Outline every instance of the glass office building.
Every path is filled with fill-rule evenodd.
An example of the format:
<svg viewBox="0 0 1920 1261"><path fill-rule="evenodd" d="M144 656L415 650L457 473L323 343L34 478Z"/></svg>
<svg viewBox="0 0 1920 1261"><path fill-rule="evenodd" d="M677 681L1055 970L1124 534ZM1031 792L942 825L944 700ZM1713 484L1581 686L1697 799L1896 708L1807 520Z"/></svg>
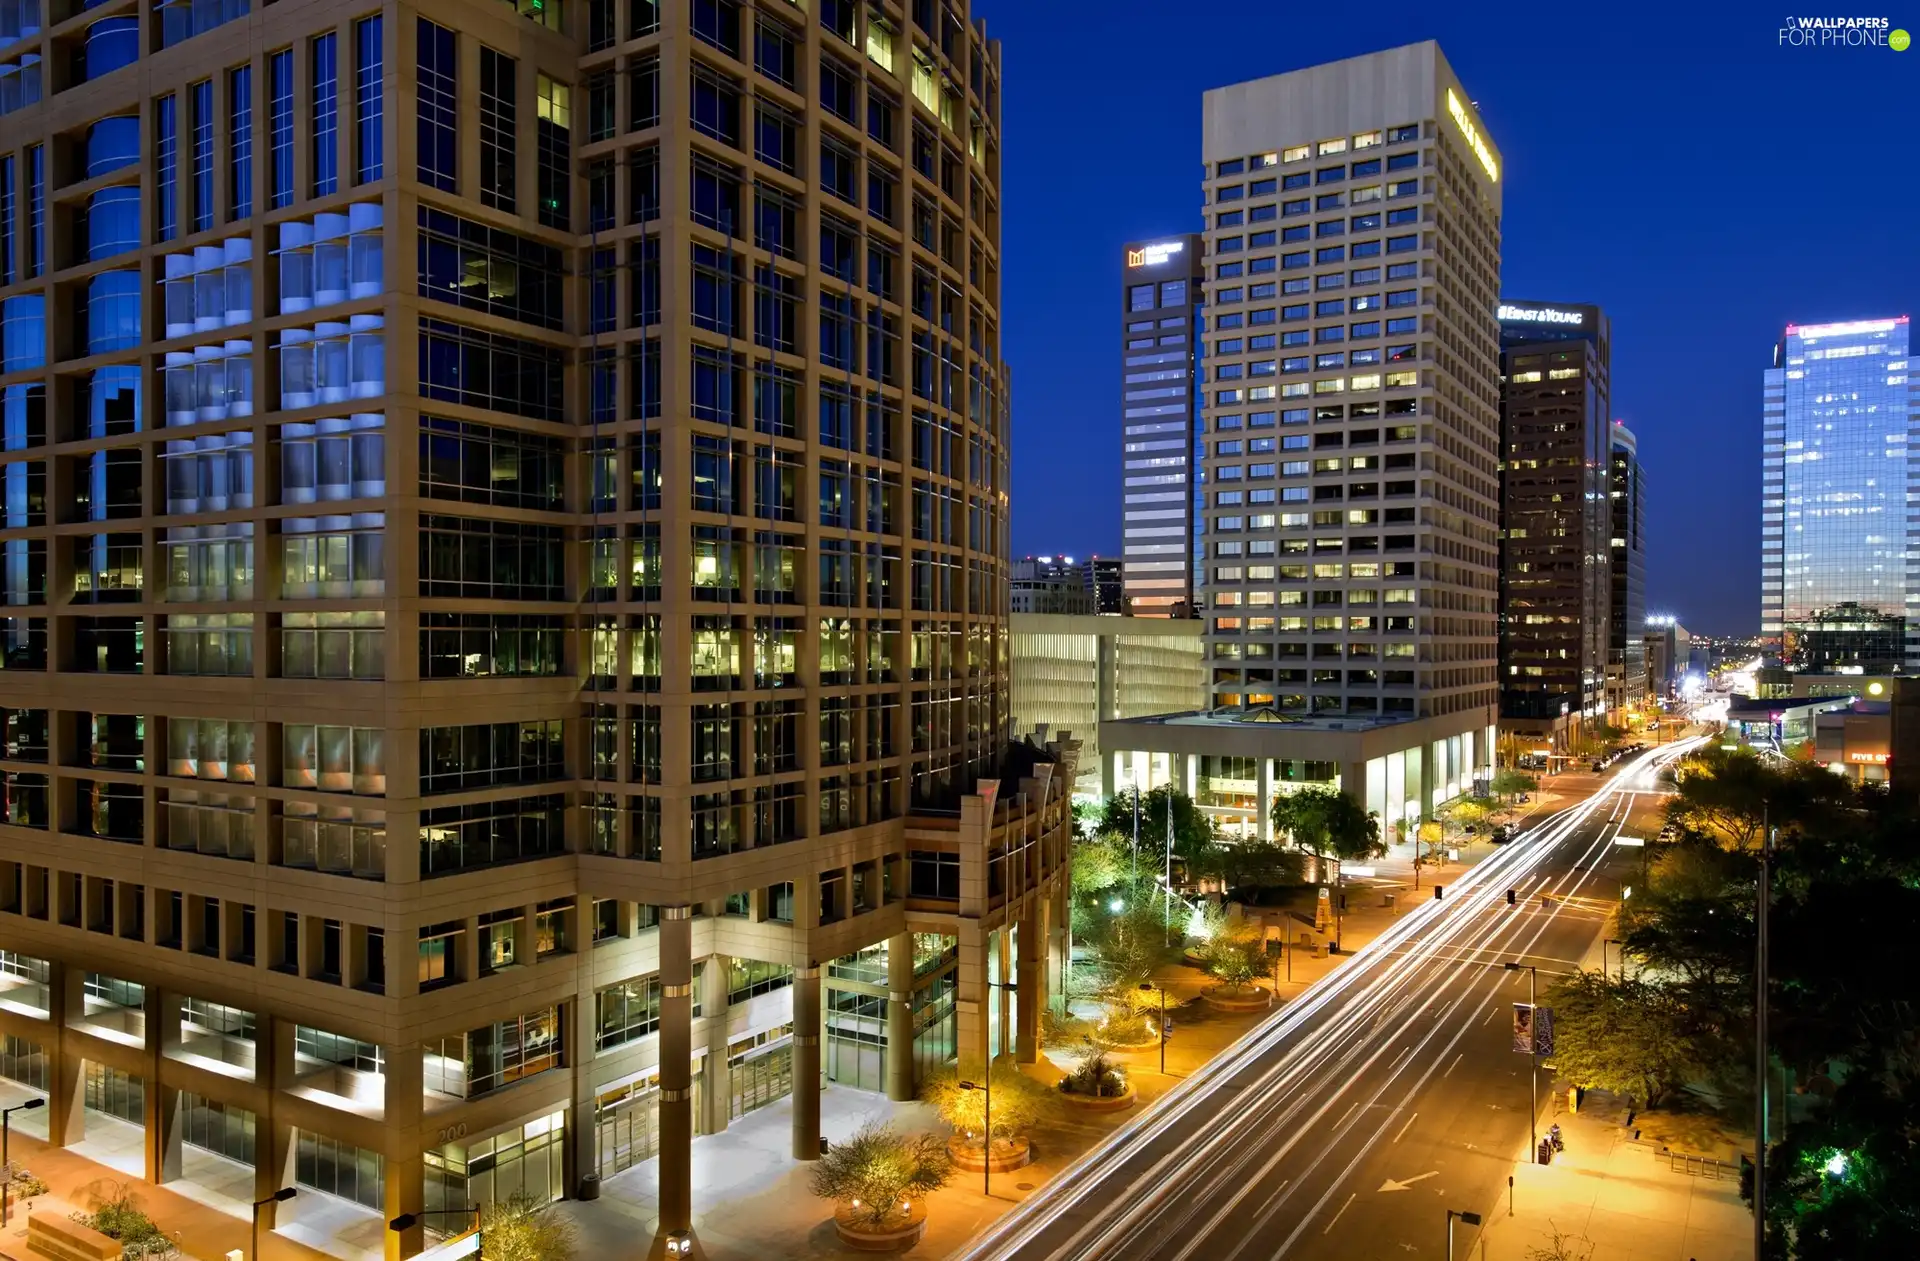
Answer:
<svg viewBox="0 0 1920 1261"><path fill-rule="evenodd" d="M1123 556L1125 593L1134 616L1169 616L1180 606L1192 607L1194 586L1195 466L1195 381L1204 275L1203 240L1195 234L1129 244L1125 248L1122 285L1123 405Z"/></svg>
<svg viewBox="0 0 1920 1261"><path fill-rule="evenodd" d="M1832 611L1845 605L1859 613L1907 619L1905 657L1910 666L1920 660L1912 607L1920 595L1920 573L1914 569L1917 539L1907 526L1908 462L1915 413L1908 381L1909 321L1903 317L1788 326L1765 375L1762 552L1763 631L1780 638L1782 655L1791 661L1804 628L1830 623Z"/></svg>

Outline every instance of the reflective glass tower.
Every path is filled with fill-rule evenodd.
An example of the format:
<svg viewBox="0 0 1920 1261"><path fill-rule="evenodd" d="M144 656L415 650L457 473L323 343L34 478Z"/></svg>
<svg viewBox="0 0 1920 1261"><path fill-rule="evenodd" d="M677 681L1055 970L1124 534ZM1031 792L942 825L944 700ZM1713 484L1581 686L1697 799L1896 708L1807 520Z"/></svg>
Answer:
<svg viewBox="0 0 1920 1261"><path fill-rule="evenodd" d="M1815 325L1788 325L1765 380L1762 592L1764 633L1782 638L1782 655L1791 661L1801 632L1841 606L1908 620L1905 657L1911 666L1920 656L1908 608L1920 590L1920 575L1909 568L1909 532L1904 517L1909 484L1907 461L1914 415L1908 379L1908 316Z"/></svg>

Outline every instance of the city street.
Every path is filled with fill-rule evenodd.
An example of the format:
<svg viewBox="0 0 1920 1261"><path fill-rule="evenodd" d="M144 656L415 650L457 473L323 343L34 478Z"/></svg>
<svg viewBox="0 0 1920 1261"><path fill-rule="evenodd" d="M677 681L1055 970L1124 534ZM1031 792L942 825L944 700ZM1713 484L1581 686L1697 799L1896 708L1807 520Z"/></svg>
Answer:
<svg viewBox="0 0 1920 1261"><path fill-rule="evenodd" d="M1529 1141L1527 1059L1512 1050L1512 1003L1528 1001L1528 973L1506 970L1508 961L1536 966L1543 974L1571 970L1589 961L1615 899L1637 873L1636 855L1613 844L1653 781L1647 770L1691 746L1669 744L1623 763L1617 774L1594 778L1594 793L1530 824L1513 844L1456 876L1441 900L1424 902L1342 967L957 1254L964 1258L1155 1257L1174 1261L1446 1255L1446 1209L1504 1213L1508 1172ZM1544 1070L1537 1099L1542 1118L1550 1115Z"/></svg>

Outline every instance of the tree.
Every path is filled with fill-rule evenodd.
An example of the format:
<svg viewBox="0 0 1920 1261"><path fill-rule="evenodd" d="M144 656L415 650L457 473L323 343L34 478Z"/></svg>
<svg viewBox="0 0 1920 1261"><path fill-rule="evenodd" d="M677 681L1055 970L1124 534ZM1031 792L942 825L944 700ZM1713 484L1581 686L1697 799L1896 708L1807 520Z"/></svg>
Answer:
<svg viewBox="0 0 1920 1261"><path fill-rule="evenodd" d="M1110 914L1093 925L1085 940L1098 962L1101 976L1099 991L1106 1009L1103 1032L1116 1033L1116 1027L1136 1016L1140 1008L1139 985L1152 981L1160 968L1173 962L1179 953L1168 946L1163 907L1145 899L1126 903L1120 912Z"/></svg>
<svg viewBox="0 0 1920 1261"><path fill-rule="evenodd" d="M1583 971L1551 984L1543 1000L1554 1011L1554 1065L1561 1075L1578 1086L1609 1091L1642 1107L1655 1107L1683 1086L1700 1063L1687 1011L1665 986L1639 980L1623 980Z"/></svg>
<svg viewBox="0 0 1920 1261"><path fill-rule="evenodd" d="M1204 935L1199 952L1202 965L1210 976L1230 987L1244 987L1268 971L1264 926L1244 919L1234 919L1209 906L1203 917Z"/></svg>
<svg viewBox="0 0 1920 1261"><path fill-rule="evenodd" d="M1596 1246L1592 1240L1584 1236L1576 1236L1559 1230L1550 1218L1547 1244L1529 1246L1526 1261L1590 1261Z"/></svg>
<svg viewBox="0 0 1920 1261"><path fill-rule="evenodd" d="M1139 796L1138 830L1141 865L1157 871L1163 866L1166 852L1169 814L1172 820L1174 857L1188 864L1199 862L1214 843L1217 836L1212 821L1186 794L1171 785L1162 785ZM1122 845L1131 845L1134 837L1136 789L1127 789L1108 798L1097 831L1121 838Z"/></svg>
<svg viewBox="0 0 1920 1261"><path fill-rule="evenodd" d="M571 1261L575 1254L576 1236L573 1222L555 1212L553 1204L537 1198L529 1192L519 1191L506 1200L486 1204L481 1215L481 1261Z"/></svg>
<svg viewBox="0 0 1920 1261"><path fill-rule="evenodd" d="M1343 861L1364 861L1382 856L1386 852L1377 816L1366 813L1356 801L1341 790L1324 787L1307 787L1276 797L1271 811L1274 830L1287 832L1298 847L1323 859L1330 856Z"/></svg>
<svg viewBox="0 0 1920 1261"><path fill-rule="evenodd" d="M1725 750L1716 746L1688 755L1674 769L1675 794L1666 805L1669 820L1715 838L1735 850L1756 850L1767 828L1792 834L1840 809L1859 804L1850 783L1815 766L1761 758L1748 749Z"/></svg>
<svg viewBox="0 0 1920 1261"><path fill-rule="evenodd" d="M1445 829L1442 820L1435 819L1419 822L1415 834L1418 845L1424 847L1425 853L1416 855L1416 863L1425 864L1435 864L1445 847Z"/></svg>
<svg viewBox="0 0 1920 1261"><path fill-rule="evenodd" d="M887 1122L869 1121L849 1139L834 1143L811 1168L811 1189L816 1196L845 1203L855 1221L871 1230L884 1230L906 1224L910 1202L944 1186L951 1176L952 1160L944 1144L930 1135L900 1136Z"/></svg>
<svg viewBox="0 0 1920 1261"><path fill-rule="evenodd" d="M1304 862L1299 852L1255 838L1248 841L1217 844L1195 867L1196 874L1217 878L1229 889L1272 887L1300 883L1304 872Z"/></svg>
<svg viewBox="0 0 1920 1261"><path fill-rule="evenodd" d="M992 1099L991 1120L994 1141L1004 1144L1024 1135L1037 1123L1053 1113L1055 1105L1054 1094L1009 1063L997 1064L991 1074ZM986 1091L962 1088L961 1081L970 1080L977 1084L982 1080L976 1066L973 1071L945 1070L928 1081L922 1090L922 1096L967 1144L983 1147L987 1120Z"/></svg>
<svg viewBox="0 0 1920 1261"><path fill-rule="evenodd" d="M1497 772L1490 785L1491 791L1497 796L1509 799L1539 790L1538 778L1521 770L1507 769Z"/></svg>

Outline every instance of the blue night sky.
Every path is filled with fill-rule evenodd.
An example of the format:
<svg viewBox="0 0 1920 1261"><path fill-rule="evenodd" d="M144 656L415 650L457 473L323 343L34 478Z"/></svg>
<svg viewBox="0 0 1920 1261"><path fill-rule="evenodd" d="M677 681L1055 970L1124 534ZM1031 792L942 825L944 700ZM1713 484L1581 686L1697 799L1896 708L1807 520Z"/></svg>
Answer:
<svg viewBox="0 0 1920 1261"><path fill-rule="evenodd" d="M1757 632L1761 377L1784 323L1905 314L1920 306L1920 255L1913 246L1920 177L1907 139L1920 50L1780 47L1781 14L1768 7L1600 9L1472 5L1307 5L1211 0L1183 7L1129 0L974 0L975 12L1004 44L1004 353L1013 367L1013 552L1119 553L1119 394L1116 332L1123 242L1199 227L1199 116L1204 89L1435 37L1478 106L1505 163L1503 293L1513 297L1601 304L1612 318L1614 414L1637 431L1650 489L1648 612L1672 612L1696 632ZM1920 8L1891 18L1920 32Z"/></svg>

